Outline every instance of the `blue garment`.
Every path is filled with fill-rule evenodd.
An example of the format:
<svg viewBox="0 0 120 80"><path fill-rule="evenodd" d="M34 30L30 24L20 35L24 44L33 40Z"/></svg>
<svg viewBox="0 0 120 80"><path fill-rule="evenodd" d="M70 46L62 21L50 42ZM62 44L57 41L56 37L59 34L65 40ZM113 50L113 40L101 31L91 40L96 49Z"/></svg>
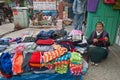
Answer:
<svg viewBox="0 0 120 80"><path fill-rule="evenodd" d="M4 51L8 46L9 45L0 45L0 52Z"/></svg>
<svg viewBox="0 0 120 80"><path fill-rule="evenodd" d="M40 31L37 35L37 39L46 39L51 38L53 33L54 33L54 30L50 30L48 31Z"/></svg>
<svg viewBox="0 0 120 80"><path fill-rule="evenodd" d="M76 14L80 14L85 13L86 9L86 0L74 0L73 5L73 13Z"/></svg>
<svg viewBox="0 0 120 80"><path fill-rule="evenodd" d="M11 39L5 38L4 39L0 39L0 45L9 45L9 40Z"/></svg>
<svg viewBox="0 0 120 80"><path fill-rule="evenodd" d="M6 52L2 53L2 55L0 57L0 71L5 74L7 75L12 73L12 66L11 57L9 53L7 52Z"/></svg>
<svg viewBox="0 0 120 80"><path fill-rule="evenodd" d="M57 62L63 61L67 61L70 57L70 52L67 52L67 53L63 55L55 60Z"/></svg>
<svg viewBox="0 0 120 80"><path fill-rule="evenodd" d="M86 10L86 0L74 0L73 5L73 13L75 14L74 17L74 22L73 23L74 29L78 30L82 30L82 25L84 17L84 14Z"/></svg>
<svg viewBox="0 0 120 80"><path fill-rule="evenodd" d="M32 74L32 73L24 75L13 76L13 77L8 80L76 80L76 76L75 75L71 75L69 69L68 72L65 74L57 74L59 73L51 74L52 73L48 74ZM77 77L78 80L82 80L82 75L80 75L78 76ZM7 80L9 79L1 78L0 76L0 80Z"/></svg>
<svg viewBox="0 0 120 80"><path fill-rule="evenodd" d="M82 30L82 25L84 18L84 13L80 14L75 14L74 17L73 25L75 30Z"/></svg>

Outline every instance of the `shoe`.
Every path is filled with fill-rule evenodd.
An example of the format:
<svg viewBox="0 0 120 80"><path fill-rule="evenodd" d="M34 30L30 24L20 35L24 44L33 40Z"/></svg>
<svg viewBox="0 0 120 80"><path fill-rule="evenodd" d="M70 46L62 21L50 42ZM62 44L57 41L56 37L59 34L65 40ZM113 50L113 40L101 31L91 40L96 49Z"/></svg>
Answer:
<svg viewBox="0 0 120 80"><path fill-rule="evenodd" d="M95 65L95 63L93 62L91 62L91 65Z"/></svg>
<svg viewBox="0 0 120 80"><path fill-rule="evenodd" d="M98 66L98 64L96 63L93 65Z"/></svg>

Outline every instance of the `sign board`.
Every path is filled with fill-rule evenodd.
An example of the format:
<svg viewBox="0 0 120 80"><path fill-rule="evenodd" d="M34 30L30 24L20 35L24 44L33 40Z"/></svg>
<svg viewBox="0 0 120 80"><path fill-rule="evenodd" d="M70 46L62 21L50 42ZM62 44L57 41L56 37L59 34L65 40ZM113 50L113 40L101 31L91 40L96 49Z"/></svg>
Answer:
<svg viewBox="0 0 120 80"><path fill-rule="evenodd" d="M33 9L36 10L56 10L56 0L33 0Z"/></svg>

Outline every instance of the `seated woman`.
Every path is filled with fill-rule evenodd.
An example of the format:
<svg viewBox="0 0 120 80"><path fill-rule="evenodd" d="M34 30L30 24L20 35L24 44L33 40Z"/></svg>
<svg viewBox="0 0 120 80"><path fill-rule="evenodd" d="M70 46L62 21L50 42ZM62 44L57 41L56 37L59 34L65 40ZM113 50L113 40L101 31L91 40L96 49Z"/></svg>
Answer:
<svg viewBox="0 0 120 80"><path fill-rule="evenodd" d="M101 60L106 58L108 54L108 47L110 44L109 40L109 36L107 32L103 30L104 26L102 22L97 22L96 26L96 30L92 32L92 33L89 39L87 40L89 45L93 45L95 47L90 47L88 51L88 53L90 56L90 58L92 62L92 64L98 65L97 62L98 64Z"/></svg>

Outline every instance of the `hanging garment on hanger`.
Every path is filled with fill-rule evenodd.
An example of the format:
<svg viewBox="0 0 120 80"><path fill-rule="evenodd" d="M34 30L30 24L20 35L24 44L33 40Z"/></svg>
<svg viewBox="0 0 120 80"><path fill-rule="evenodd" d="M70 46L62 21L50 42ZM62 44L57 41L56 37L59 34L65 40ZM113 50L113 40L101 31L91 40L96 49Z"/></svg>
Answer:
<svg viewBox="0 0 120 80"><path fill-rule="evenodd" d="M90 12L96 12L99 0L87 0L87 11Z"/></svg>

